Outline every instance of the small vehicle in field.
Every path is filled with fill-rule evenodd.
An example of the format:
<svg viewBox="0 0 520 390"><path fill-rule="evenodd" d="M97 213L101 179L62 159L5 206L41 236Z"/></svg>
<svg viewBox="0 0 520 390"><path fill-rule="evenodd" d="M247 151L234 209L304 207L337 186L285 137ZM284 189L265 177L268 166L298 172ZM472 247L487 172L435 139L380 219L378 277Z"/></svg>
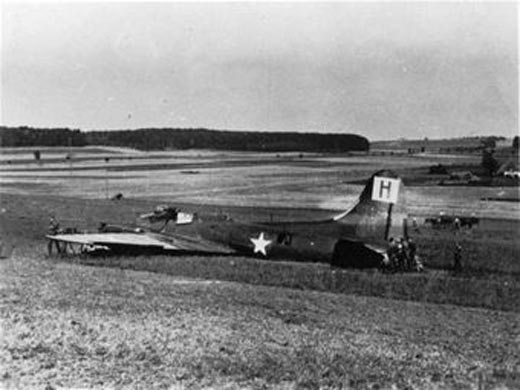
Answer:
<svg viewBox="0 0 520 390"><path fill-rule="evenodd" d="M505 177L513 179L520 179L520 171L519 171L508 170L504 172L503 175Z"/></svg>
<svg viewBox="0 0 520 390"><path fill-rule="evenodd" d="M468 217L466 216L444 215L440 215L439 217L427 218L426 217L425 222L430 224L434 228L440 229L452 227L456 229L463 228L471 228L479 223L479 218L472 216Z"/></svg>

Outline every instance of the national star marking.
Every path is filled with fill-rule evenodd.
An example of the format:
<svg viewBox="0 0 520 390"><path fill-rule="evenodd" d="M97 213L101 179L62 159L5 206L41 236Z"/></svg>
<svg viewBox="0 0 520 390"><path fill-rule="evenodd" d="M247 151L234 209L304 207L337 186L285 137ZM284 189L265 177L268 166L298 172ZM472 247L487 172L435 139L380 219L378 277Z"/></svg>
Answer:
<svg viewBox="0 0 520 390"><path fill-rule="evenodd" d="M263 254L265 256L267 255L266 248L268 245L272 243L272 241L270 240L265 239L264 234L265 233L261 232L258 238L250 238L250 240L254 245L254 253L258 253L259 252Z"/></svg>

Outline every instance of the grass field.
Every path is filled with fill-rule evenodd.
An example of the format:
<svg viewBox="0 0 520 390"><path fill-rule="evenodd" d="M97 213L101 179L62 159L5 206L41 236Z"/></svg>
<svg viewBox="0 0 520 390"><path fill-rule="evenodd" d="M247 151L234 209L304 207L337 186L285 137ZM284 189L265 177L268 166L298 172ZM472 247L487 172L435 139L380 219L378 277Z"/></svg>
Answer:
<svg viewBox="0 0 520 390"><path fill-rule="evenodd" d="M520 301L519 244L514 209L500 210L514 215L512 219L487 223L457 236L450 231L432 231L421 225L421 234L415 237L428 264L435 268L423 274L391 275L374 272L331 270L327 265L261 261L237 256L123 257L91 259L46 257L44 235L50 215L56 215L63 225L95 230L101 220L119 224L133 224L137 216L163 201L203 214L230 213L237 219L250 220L252 212L258 220L316 218L334 213L332 205L344 207L359 193L360 185L346 186L341 182L363 178L376 164L363 165L363 156L314 160L241 166L236 164L197 168L199 173L182 174L181 170L117 171L109 178L111 193L122 191L126 198L119 202L105 200L105 179L101 169L24 172L4 170L0 175L0 235L2 242L16 245L13 257L0 261L0 388L228 388L270 388L441 389L520 388ZM456 239L463 242L465 271L457 276L444 269L451 265L450 247ZM448 210L460 210L456 189L443 200L443 194L424 189L426 198ZM390 161L398 170L411 162L400 158ZM181 156L185 161L200 158L194 153ZM209 160L219 160L217 155L205 155ZM165 163L162 156L155 163ZM230 159L244 158L235 154Z"/></svg>
<svg viewBox="0 0 520 390"><path fill-rule="evenodd" d="M257 285L286 287L303 290L325 291L344 294L352 294L423 302L444 303L520 312L520 284L518 277L499 275L494 277L472 276L461 274L456 275L443 271L431 271L421 274L385 274L378 272L332 269L326 264L314 264L285 261L265 261L241 257L195 256L144 256L139 257L113 257L96 259L88 258L76 260L80 264L135 270L142 270L177 276L234 281Z"/></svg>
<svg viewBox="0 0 520 390"><path fill-rule="evenodd" d="M487 237L480 239L475 237L462 235L457 237L446 237L446 235L430 236L423 235L416 237L416 241L420 248L423 255L427 260L427 266L439 269L449 269L453 264L453 253L456 241L463 247L463 269L465 269L466 273L486 275L496 273L520 276L520 261L518 261L520 253L520 247L518 242L514 238L510 239L491 239Z"/></svg>
<svg viewBox="0 0 520 390"><path fill-rule="evenodd" d="M450 271L452 264L453 231L427 231L423 229L420 235L414 235L419 247L419 253L431 270L424 274L387 275L376 272L334 271L326 265L285 262L265 262L243 258L235 259L208 257L170 257L166 256L97 259L86 260L89 264L150 271L188 277L213 278L257 284L365 295L440 303L446 303L518 311L520 298L520 268L518 260L519 245L514 236L504 237L494 230L484 231L468 231L457 239L463 246L463 272L453 275ZM30 246L37 249L40 255L46 251L42 238L49 215L55 215L66 225L89 230L96 229L100 221L110 221L117 224L132 224L140 214L154 207L154 201L134 200L124 200L119 202L52 197L4 195L1 199L0 234L4 239L14 241L19 248ZM235 218L247 220L253 210L259 220L280 219L321 218L331 212L300 209L280 209L275 215L271 209L231 208L208 208L188 209L206 215L213 215L220 212L231 213Z"/></svg>
<svg viewBox="0 0 520 390"><path fill-rule="evenodd" d="M171 388L305 388L415 388L428 389L451 388L516 388L520 384L519 313L504 312L308 291L208 280L173 277L169 275L128 270L84 266L45 259L26 249L0 264L2 336L0 340L1 384L6 388Z"/></svg>

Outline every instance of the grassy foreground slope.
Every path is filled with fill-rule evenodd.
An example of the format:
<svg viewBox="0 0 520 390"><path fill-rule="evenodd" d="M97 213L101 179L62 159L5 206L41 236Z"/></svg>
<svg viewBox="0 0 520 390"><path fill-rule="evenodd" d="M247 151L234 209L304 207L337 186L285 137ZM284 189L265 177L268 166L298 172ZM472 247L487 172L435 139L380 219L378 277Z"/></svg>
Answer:
<svg viewBox="0 0 520 390"><path fill-rule="evenodd" d="M1 329L0 346L0 386L7 388L72 388L171 388L176 385L187 387L261 388L265 386L283 388L316 388L323 386L354 388L452 388L469 389L486 384L486 388L518 388L520 384L520 317L518 313L399 301L224 282L180 278L148 272L92 267L50 260L27 249L17 251L14 258L0 262Z"/></svg>

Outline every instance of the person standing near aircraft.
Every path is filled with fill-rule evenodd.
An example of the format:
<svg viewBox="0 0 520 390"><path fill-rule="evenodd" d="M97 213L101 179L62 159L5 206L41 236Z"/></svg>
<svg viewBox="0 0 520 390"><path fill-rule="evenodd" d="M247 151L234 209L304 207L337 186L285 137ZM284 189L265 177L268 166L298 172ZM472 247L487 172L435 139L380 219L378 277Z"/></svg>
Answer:
<svg viewBox="0 0 520 390"><path fill-rule="evenodd" d="M408 262L409 262L408 266L410 270L414 269L415 268L417 264L416 255L417 247L413 239L412 238L408 238L408 246L409 250L408 255Z"/></svg>
<svg viewBox="0 0 520 390"><path fill-rule="evenodd" d="M458 232L460 230L461 226L461 221L459 217L456 217L454 220L454 227L456 232Z"/></svg>
<svg viewBox="0 0 520 390"><path fill-rule="evenodd" d="M387 255L389 260L389 264L390 268L394 270L398 268L398 245L396 240L392 237L390 237L389 242L389 246L387 250Z"/></svg>
<svg viewBox="0 0 520 390"><path fill-rule="evenodd" d="M51 216L49 222L48 231L48 235L52 235L52 236L63 233L62 232L62 230L58 221L55 217L56 216ZM61 247L59 242L54 240L49 240L48 245L48 254L52 256L52 250L53 246L55 246L57 253L61 253Z"/></svg>
<svg viewBox="0 0 520 390"><path fill-rule="evenodd" d="M461 262L462 258L462 246L458 243L456 243L454 250L454 266L453 268L455 272L459 272L462 270L462 266Z"/></svg>
<svg viewBox="0 0 520 390"><path fill-rule="evenodd" d="M415 233L420 233L420 230L418 224L417 219L418 218L414 217L412 219L412 226Z"/></svg>

